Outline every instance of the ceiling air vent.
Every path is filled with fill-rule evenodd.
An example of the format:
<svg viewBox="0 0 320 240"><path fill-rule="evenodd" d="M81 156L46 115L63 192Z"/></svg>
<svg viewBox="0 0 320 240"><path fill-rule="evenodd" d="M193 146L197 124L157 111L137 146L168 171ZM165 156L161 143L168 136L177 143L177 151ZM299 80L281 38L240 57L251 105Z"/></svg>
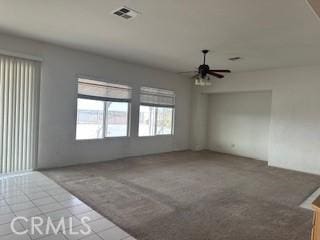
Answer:
<svg viewBox="0 0 320 240"><path fill-rule="evenodd" d="M119 16L125 19L131 19L135 17L139 14L138 12L125 6L123 7L122 7L113 11L112 14Z"/></svg>

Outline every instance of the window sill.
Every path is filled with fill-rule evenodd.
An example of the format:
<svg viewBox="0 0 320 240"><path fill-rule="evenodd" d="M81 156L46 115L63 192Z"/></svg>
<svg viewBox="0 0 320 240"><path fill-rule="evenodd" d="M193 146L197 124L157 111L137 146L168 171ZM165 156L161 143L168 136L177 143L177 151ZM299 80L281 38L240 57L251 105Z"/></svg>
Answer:
<svg viewBox="0 0 320 240"><path fill-rule="evenodd" d="M138 136L138 138L143 138L158 137L171 137L175 135L173 134L165 134L161 135L157 135L145 136Z"/></svg>
<svg viewBox="0 0 320 240"><path fill-rule="evenodd" d="M129 139L133 138L132 136L121 136L119 137L106 137L102 138L88 139L75 139L76 142L90 142L97 141L97 142L101 141L116 140L120 140ZM134 137L135 138L140 139L147 138L164 137L172 137L175 135L173 134L165 134L163 135L144 136L138 136Z"/></svg>
<svg viewBox="0 0 320 240"><path fill-rule="evenodd" d="M102 138L86 139L75 139L76 142L91 141L99 141L110 140L125 139L129 139L132 137L130 136L120 136L118 137L106 137Z"/></svg>

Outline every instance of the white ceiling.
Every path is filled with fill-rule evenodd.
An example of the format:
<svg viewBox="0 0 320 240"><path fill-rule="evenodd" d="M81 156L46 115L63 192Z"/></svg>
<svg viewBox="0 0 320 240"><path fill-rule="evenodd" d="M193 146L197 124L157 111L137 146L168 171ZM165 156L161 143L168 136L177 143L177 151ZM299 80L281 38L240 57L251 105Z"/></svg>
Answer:
<svg viewBox="0 0 320 240"><path fill-rule="evenodd" d="M0 0L0 31L90 51L114 58L164 69L177 72L191 70L201 62L200 49L207 48L213 50L208 58L209 64L216 68L229 68L235 71L240 71L313 64L320 63L320 21L314 14L304 0L144 0L8 0ZM110 14L111 11L124 5L128 6L143 13L136 18L128 21ZM228 57L241 56L243 60L236 62L229 62Z"/></svg>

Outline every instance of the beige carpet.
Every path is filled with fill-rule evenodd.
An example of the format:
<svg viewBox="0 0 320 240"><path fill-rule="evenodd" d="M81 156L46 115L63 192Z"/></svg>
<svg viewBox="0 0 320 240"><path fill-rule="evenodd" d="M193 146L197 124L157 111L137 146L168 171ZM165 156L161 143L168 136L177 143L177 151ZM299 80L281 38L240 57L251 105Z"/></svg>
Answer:
<svg viewBox="0 0 320 240"><path fill-rule="evenodd" d="M308 240L310 234L312 215L311 211L299 208L299 204L316 189L320 186L320 177L281 169L267 167L265 162L206 151L200 152L186 151L129 158L101 163L47 170L42 172L53 179L99 212L113 221L132 235L141 240L222 240L226 239L245 240Z"/></svg>

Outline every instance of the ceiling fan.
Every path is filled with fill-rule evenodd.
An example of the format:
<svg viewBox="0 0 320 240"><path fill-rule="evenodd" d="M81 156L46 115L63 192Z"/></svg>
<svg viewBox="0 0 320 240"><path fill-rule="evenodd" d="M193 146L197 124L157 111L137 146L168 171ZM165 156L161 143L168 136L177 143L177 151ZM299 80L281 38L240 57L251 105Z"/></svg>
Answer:
<svg viewBox="0 0 320 240"><path fill-rule="evenodd" d="M209 65L206 64L206 56L209 51L209 50L204 49L206 50L202 50L203 56L203 64L198 67L198 69L197 74L192 77L192 79L195 79L195 85L206 86L212 85L211 84L209 75L213 76L217 78L224 78L224 75L220 74L221 73L231 73L231 71L230 70L222 69L210 69Z"/></svg>

